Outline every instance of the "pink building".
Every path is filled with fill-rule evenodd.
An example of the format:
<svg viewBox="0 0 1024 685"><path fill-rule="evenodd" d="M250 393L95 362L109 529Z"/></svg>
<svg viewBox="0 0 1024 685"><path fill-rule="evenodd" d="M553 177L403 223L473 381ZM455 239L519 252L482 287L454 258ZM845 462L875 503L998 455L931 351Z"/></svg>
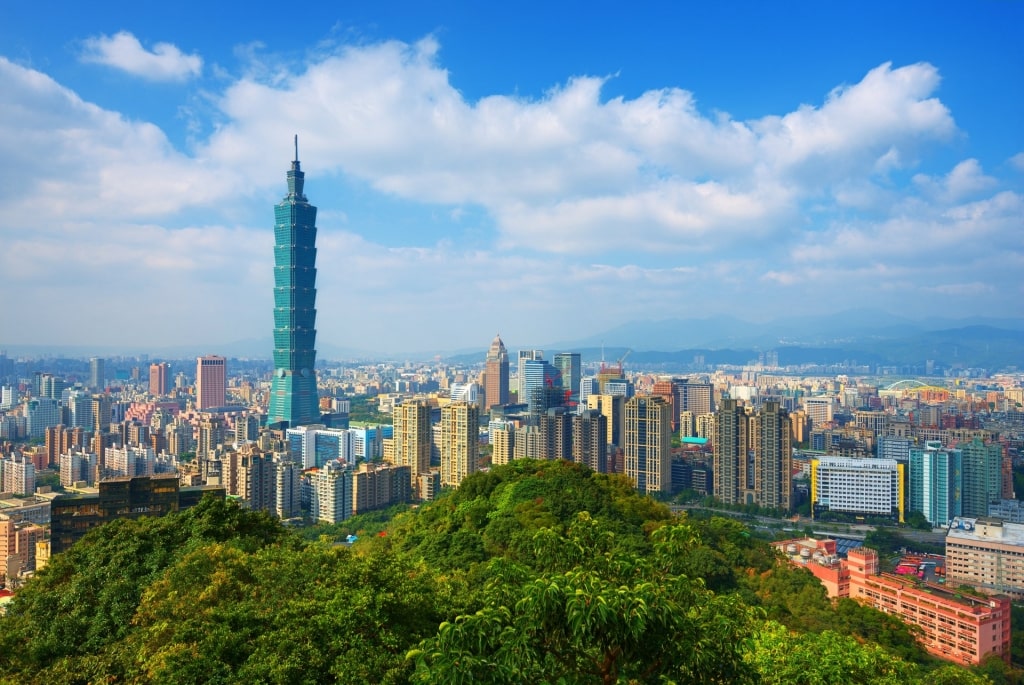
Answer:
<svg viewBox="0 0 1024 685"><path fill-rule="evenodd" d="M201 411L216 407L223 407L226 403L226 360L223 356L210 355L197 358L196 387L196 408Z"/></svg>

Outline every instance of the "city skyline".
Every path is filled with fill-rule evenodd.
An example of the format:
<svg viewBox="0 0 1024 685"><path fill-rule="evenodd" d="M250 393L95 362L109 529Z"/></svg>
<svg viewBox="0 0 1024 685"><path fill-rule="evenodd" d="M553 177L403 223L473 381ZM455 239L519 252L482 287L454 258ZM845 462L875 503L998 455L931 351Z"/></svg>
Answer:
<svg viewBox="0 0 1024 685"><path fill-rule="evenodd" d="M272 326L274 204L279 200L280 165L299 134L310 192L319 205L318 343L384 353L484 347L493 331L515 331L518 341L578 340L628 321L727 315L756 322L778 312L826 313L839 306L862 306L921 316L1021 317L1024 198L1024 93L1024 50L1012 34L1024 19L1020 3L862 5L802 8L792 14L739 2L717 8L584 6L485 8L454 3L372 16L372 9L312 4L292 27L266 5L242 16L196 22L180 8L121 7L117 13L75 7L47 13L46 3L9 8L0 31L0 153L4 154L0 265L7 311L0 348L68 340L98 348L200 346L211 352L240 339L264 338ZM121 326L100 311L152 306L146 326Z"/></svg>

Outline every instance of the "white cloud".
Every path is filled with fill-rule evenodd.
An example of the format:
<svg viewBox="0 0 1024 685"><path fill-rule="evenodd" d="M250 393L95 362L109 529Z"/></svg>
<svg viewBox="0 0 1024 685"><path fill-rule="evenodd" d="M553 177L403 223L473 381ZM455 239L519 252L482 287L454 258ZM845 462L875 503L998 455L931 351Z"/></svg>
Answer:
<svg viewBox="0 0 1024 685"><path fill-rule="evenodd" d="M933 96L940 77L931 65L879 66L857 82L782 116L742 121L699 113L692 94L676 87L654 90L633 98L601 99L605 78L578 76L534 99L498 94L469 102L450 82L432 38L413 45L393 42L346 48L296 69L263 59L215 98L218 120L212 134L187 152L175 149L160 128L93 105L44 74L0 59L0 200L0 273L4 274L6 302L17 302L10 330L30 331L35 340L60 339L59 317L37 317L57 302L72 310L75 330L96 326L97 289L124 310L145 306L161 313L136 332L94 331L120 341L133 334L169 343L269 336L271 291L269 207L281 197L293 132L300 134L300 155L319 206L319 328L322 341L355 347L442 349L497 329L536 341L582 336L631 319L702 315L713 309L769 312L783 300L806 311L831 309L841 297L900 299L921 312L943 297L984 297L989 312L1009 309L1020 294L1022 193L1008 189L969 158L945 174L922 171L913 184L902 180L929 150L958 134L951 113ZM429 206L439 228L417 232L396 248L359 225L360 212L336 197L354 186L384 206L391 197Z"/></svg>
<svg viewBox="0 0 1024 685"><path fill-rule="evenodd" d="M183 81L200 75L202 71L202 58L196 54L186 54L173 44L162 42L154 44L151 51L146 49L134 35L126 31L121 31L112 36L103 35L84 40L81 58L84 62L101 64L115 68L136 76L155 81Z"/></svg>

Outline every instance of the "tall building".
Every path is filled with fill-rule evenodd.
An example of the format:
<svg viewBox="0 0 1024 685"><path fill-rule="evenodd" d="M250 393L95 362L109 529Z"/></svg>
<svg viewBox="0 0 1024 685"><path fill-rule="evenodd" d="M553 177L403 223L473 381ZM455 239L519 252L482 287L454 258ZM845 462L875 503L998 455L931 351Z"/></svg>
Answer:
<svg viewBox="0 0 1024 685"><path fill-rule="evenodd" d="M213 408L226 406L226 360L223 356L209 355L197 358L196 385L196 408L201 411Z"/></svg>
<svg viewBox="0 0 1024 685"><path fill-rule="evenodd" d="M274 330L274 367L269 410L268 425L300 426L317 422L320 417L315 370L316 301L316 207L310 204L303 193L304 175L300 168L296 135L296 156L287 175L288 195L275 207Z"/></svg>
<svg viewBox="0 0 1024 685"><path fill-rule="evenodd" d="M624 434L625 398L621 396L598 394L592 394L587 397L587 409L597 411L606 417L607 443L621 448Z"/></svg>
<svg viewBox="0 0 1024 685"><path fill-rule="evenodd" d="M634 396L625 403L625 438L624 443L625 475L633 479L640 493L667 492L671 491L671 429L672 407L663 398L650 396Z"/></svg>
<svg viewBox="0 0 1024 685"><path fill-rule="evenodd" d="M527 399L524 385L526 376L524 367L524 363L528 361L539 361L543 360L543 350L520 350L518 353L517 376L517 387L518 403L526 403Z"/></svg>
<svg viewBox="0 0 1024 685"><path fill-rule="evenodd" d="M582 378L581 367L581 353L569 352L555 354L553 361L553 365L559 375L561 382L561 386L569 395L567 399L572 402L579 402L580 383Z"/></svg>
<svg viewBox="0 0 1024 685"><path fill-rule="evenodd" d="M514 446L515 426L511 422L505 421L492 421L489 426L489 441L492 449L491 460L492 465L501 465L508 464L514 457Z"/></svg>
<svg viewBox="0 0 1024 685"><path fill-rule="evenodd" d="M485 364L485 400L487 409L493 406L501 406L509 403L509 365L508 354L500 335L496 335L487 353Z"/></svg>
<svg viewBox="0 0 1024 685"><path fill-rule="evenodd" d="M562 404L561 382L554 367L545 360L520 360L520 384L521 390L519 401L528 405L529 413L537 415Z"/></svg>
<svg viewBox="0 0 1024 685"><path fill-rule="evenodd" d="M745 409L737 399L724 399L714 416L713 437L713 462L714 496L728 504L748 504L747 493L753 492L753 471L752 464L747 465L751 455L749 432L749 418ZM749 503L753 503L752 493Z"/></svg>
<svg viewBox="0 0 1024 685"><path fill-rule="evenodd" d="M353 479L351 469L339 462L327 462L322 468L314 470L310 473L310 477L312 489L311 498L311 515L313 519L329 523L336 523L346 520L352 516L353 507L352 492Z"/></svg>
<svg viewBox="0 0 1024 685"><path fill-rule="evenodd" d="M792 436L788 412L776 401L766 401L755 415L755 480L757 485L756 502L761 506L788 512L792 509Z"/></svg>
<svg viewBox="0 0 1024 685"><path fill-rule="evenodd" d="M608 472L607 418L597 410L585 410L572 417L572 436L571 455L573 461L587 465L596 472L604 473Z"/></svg>
<svg viewBox="0 0 1024 685"><path fill-rule="evenodd" d="M442 408L441 431L441 486L457 487L465 477L476 472L479 449L479 410L476 405L466 402L454 402Z"/></svg>
<svg viewBox="0 0 1024 685"><path fill-rule="evenodd" d="M151 395L162 396L167 394L169 389L169 364L165 362L155 363L150 365L149 380L149 392Z"/></svg>
<svg viewBox="0 0 1024 685"><path fill-rule="evenodd" d="M962 455L962 515L966 517L984 517L989 515L989 504L1000 500L1002 492L1002 473L1003 447L998 443L985 444L978 437L969 442L962 442L957 445Z"/></svg>
<svg viewBox="0 0 1024 685"><path fill-rule="evenodd" d="M94 357L90 359L90 387L96 389L100 389L104 388L106 379L105 362L103 358Z"/></svg>
<svg viewBox="0 0 1024 685"><path fill-rule="evenodd" d="M829 511L889 518L902 523L904 519L905 499L903 465L892 459L823 457L811 461L811 477L810 492L812 517L816 517L823 512Z"/></svg>
<svg viewBox="0 0 1024 685"><path fill-rule="evenodd" d="M30 399L27 404L25 415L27 420L28 438L44 438L46 429L61 424L61 412L57 400L49 398Z"/></svg>
<svg viewBox="0 0 1024 685"><path fill-rule="evenodd" d="M430 416L430 406L423 400L411 400L393 408L393 437L389 440L385 438L385 460L396 465L410 467L410 478L414 498L423 498L425 494L419 491L419 476L430 471L430 458L432 438Z"/></svg>
<svg viewBox="0 0 1024 685"><path fill-rule="evenodd" d="M921 512L933 526L945 526L955 517L962 515L962 451L943 448L940 441L927 441L923 448L911 447L909 465L910 499L909 510Z"/></svg>
<svg viewBox="0 0 1024 685"><path fill-rule="evenodd" d="M559 407L550 409L539 417L540 443L540 451L539 458L549 460L572 460L572 426L571 415L563 408Z"/></svg>

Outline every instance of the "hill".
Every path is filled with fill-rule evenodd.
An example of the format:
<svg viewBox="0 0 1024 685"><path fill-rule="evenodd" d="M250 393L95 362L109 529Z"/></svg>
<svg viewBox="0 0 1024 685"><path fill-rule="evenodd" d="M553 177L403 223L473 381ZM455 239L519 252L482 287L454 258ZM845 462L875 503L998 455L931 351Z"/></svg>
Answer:
<svg viewBox="0 0 1024 685"><path fill-rule="evenodd" d="M574 463L523 460L469 477L458 490L395 518L381 536L368 536L349 549L326 538L306 543L267 516L213 500L168 517L115 522L91 532L27 583L0 622L0 682L7 683L506 683L543 682L590 683L829 683L984 683L979 675L929 659L894 619L861 606L831 606L819 584L808 573L777 565L768 547L733 520L674 518L663 505L636 494L622 477L597 474Z"/></svg>

